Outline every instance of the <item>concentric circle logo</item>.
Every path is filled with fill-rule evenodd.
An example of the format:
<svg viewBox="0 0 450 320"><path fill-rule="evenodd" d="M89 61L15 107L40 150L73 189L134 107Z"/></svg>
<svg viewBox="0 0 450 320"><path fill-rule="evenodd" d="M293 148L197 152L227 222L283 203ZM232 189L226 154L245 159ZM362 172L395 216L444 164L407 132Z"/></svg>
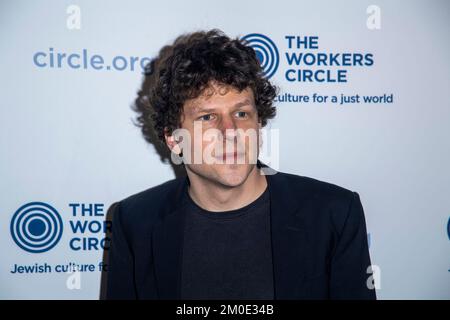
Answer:
<svg viewBox="0 0 450 320"><path fill-rule="evenodd" d="M31 202L20 207L14 214L11 221L10 230L12 238L19 247L26 251L33 253L40 253L48 251L58 243L62 235L63 227L63 222L58 212L51 206L45 203L39 202Z"/></svg>
<svg viewBox="0 0 450 320"><path fill-rule="evenodd" d="M246 35L242 38L245 42L255 50L258 60L259 60L265 75L268 78L272 77L276 71L278 67L279 63L279 55L278 50L275 44L271 39L264 35L255 33Z"/></svg>

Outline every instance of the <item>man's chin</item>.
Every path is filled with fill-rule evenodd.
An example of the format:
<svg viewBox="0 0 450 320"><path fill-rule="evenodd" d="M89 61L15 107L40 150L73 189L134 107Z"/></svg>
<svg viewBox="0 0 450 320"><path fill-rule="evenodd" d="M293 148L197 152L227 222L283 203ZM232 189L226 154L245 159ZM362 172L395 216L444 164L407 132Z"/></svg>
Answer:
<svg viewBox="0 0 450 320"><path fill-rule="evenodd" d="M248 164L239 164L233 163L235 164L218 164L214 165L216 173L219 178L220 183L229 187L235 187L239 186L245 182L251 170L252 166Z"/></svg>
<svg viewBox="0 0 450 320"><path fill-rule="evenodd" d="M257 164L250 164L246 163L242 164L237 163L231 164L222 163L222 164L214 163L216 164L200 164L202 165L194 164L190 165L186 164L186 169L201 178L206 179L216 184L231 188L240 186L245 182L256 165Z"/></svg>

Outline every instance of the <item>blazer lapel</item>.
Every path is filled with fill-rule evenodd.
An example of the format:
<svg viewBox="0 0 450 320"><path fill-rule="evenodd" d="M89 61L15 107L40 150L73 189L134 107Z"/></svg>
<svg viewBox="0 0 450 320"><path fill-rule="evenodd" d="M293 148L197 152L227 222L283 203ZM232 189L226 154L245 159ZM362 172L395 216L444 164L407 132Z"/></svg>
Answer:
<svg viewBox="0 0 450 320"><path fill-rule="evenodd" d="M299 217L301 214L300 206L301 194L294 194L293 190L290 191L284 180L284 173L279 172L273 175L266 175L270 193L271 215L272 260L273 259L275 299L291 299L295 298L303 279L304 262L302 257L304 257L305 243L304 233L302 231L303 227Z"/></svg>
<svg viewBox="0 0 450 320"><path fill-rule="evenodd" d="M168 208L160 217L157 223L155 223L152 235L152 242L154 267L158 294L160 299L170 299L172 300L181 298L181 273L182 253L185 215L184 194L188 185L188 176L181 178L173 197L173 202L168 204Z"/></svg>

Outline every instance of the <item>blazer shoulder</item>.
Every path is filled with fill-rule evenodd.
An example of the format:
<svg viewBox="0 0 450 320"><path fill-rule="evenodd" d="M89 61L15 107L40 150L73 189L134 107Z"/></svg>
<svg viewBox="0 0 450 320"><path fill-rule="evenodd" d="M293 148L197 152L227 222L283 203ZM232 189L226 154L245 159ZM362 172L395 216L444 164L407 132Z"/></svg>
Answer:
<svg viewBox="0 0 450 320"><path fill-rule="evenodd" d="M172 202L171 198L185 178L186 177L180 177L159 184L129 196L113 204L112 206L116 216L112 219L118 219L125 229L135 230L148 228L156 219L159 213Z"/></svg>
<svg viewBox="0 0 450 320"><path fill-rule="evenodd" d="M164 203L164 201L171 193L175 191L180 184L184 180L184 176L179 178L172 179L154 186L147 189L131 195L121 200L120 202L123 208L131 209L137 207L147 206L150 205L154 207L160 203Z"/></svg>
<svg viewBox="0 0 450 320"><path fill-rule="evenodd" d="M293 198L297 199L298 205L310 208L307 212L311 213L311 218L320 219L324 218L332 223L333 229L339 234L352 211L352 207L362 208L358 193L342 186L329 182L310 177L288 173L282 173L278 179L282 182L283 189L290 193Z"/></svg>
<svg viewBox="0 0 450 320"><path fill-rule="evenodd" d="M280 175L279 179L283 180L282 183L288 186L288 188L305 193L309 197L313 198L317 198L321 200L329 199L330 200L348 200L353 198L354 191L339 185L329 182L306 176L283 172L279 172L275 175Z"/></svg>

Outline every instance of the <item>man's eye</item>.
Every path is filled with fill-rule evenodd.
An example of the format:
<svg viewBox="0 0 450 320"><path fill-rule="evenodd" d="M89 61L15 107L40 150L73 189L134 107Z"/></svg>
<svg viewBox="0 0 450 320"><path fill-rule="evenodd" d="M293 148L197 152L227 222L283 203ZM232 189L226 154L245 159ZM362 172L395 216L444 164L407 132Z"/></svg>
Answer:
<svg viewBox="0 0 450 320"><path fill-rule="evenodd" d="M246 117L247 116L247 112L242 111L239 111L238 113L237 111L238 117Z"/></svg>
<svg viewBox="0 0 450 320"><path fill-rule="evenodd" d="M211 116L211 114L208 114L204 115L198 118L201 120L206 121L212 120L211 119L212 114Z"/></svg>

